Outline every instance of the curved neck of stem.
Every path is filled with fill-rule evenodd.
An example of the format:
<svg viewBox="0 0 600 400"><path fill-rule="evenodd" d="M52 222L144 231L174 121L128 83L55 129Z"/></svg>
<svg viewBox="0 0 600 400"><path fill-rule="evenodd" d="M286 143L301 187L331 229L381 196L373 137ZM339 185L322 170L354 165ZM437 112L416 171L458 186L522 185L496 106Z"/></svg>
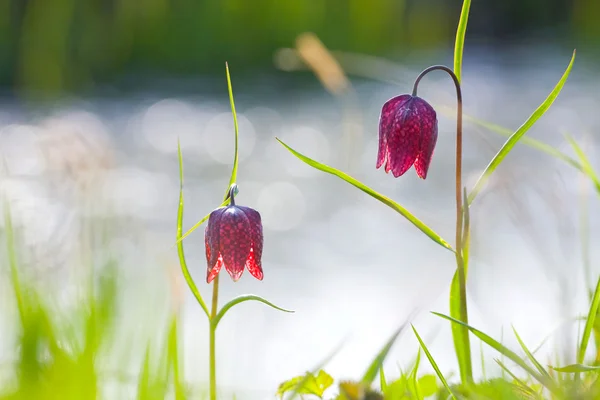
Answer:
<svg viewBox="0 0 600 400"><path fill-rule="evenodd" d="M427 68L419 74L414 83L412 95L417 97L417 91L420 81L429 73L436 70L444 71L449 74L453 81L456 89L457 107L456 147L456 195L456 208L457 218L456 241L456 250L462 258L462 232L463 228L462 181L462 103L463 105L461 86L458 78L450 68L442 65L436 65Z"/></svg>
<svg viewBox="0 0 600 400"><path fill-rule="evenodd" d="M237 189L237 184L233 183L230 187L228 194L228 198L230 199L230 205L235 206L235 196L237 192L238 188Z"/></svg>

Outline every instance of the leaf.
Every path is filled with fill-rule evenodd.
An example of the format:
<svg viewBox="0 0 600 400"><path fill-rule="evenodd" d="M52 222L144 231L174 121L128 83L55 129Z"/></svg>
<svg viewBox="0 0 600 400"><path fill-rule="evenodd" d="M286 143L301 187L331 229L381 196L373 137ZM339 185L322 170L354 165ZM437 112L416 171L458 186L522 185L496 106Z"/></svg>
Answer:
<svg viewBox="0 0 600 400"><path fill-rule="evenodd" d="M472 372L472 363L470 339L466 328L458 325L452 324L451 327L453 341L461 378L461 382L468 383L473 381ZM463 205L463 217L464 225L462 243L461 247L463 256L462 261L465 273L465 284L466 284L468 273L468 266L470 243L470 221L469 206L466 200L466 189L463 189L464 202ZM458 267L452 279L450 293L450 315L454 318L461 320L464 319L461 315L461 291L460 276Z"/></svg>
<svg viewBox="0 0 600 400"><path fill-rule="evenodd" d="M180 144L178 140L178 150L179 170L180 186L179 201L177 219L177 248L181 269L187 284L199 304L206 314L210 319L210 313L198 289L189 272L185 258L183 244L180 239L181 237L184 207L183 186L183 164Z"/></svg>
<svg viewBox="0 0 600 400"><path fill-rule="evenodd" d="M423 398L427 398L434 395L438 392L438 387L435 375L430 374L426 374L421 376L418 380L418 385L422 394Z"/></svg>
<svg viewBox="0 0 600 400"><path fill-rule="evenodd" d="M342 348L343 342L342 342L324 359L312 370L315 372L309 372L300 378L302 379L297 380L293 388L294 390L288 400L293 400L299 393L301 395L300 390L304 385L310 378L310 375L313 375L323 368Z"/></svg>
<svg viewBox="0 0 600 400"><path fill-rule="evenodd" d="M334 382L333 378L323 370L320 370L316 376L308 371L305 375L295 377L280 384L277 393L281 398L286 393L296 389L298 394L311 394L322 398L323 394ZM297 388L298 384L304 380L302 387Z"/></svg>
<svg viewBox="0 0 600 400"><path fill-rule="evenodd" d="M529 359L536 368L540 373L541 374L547 377L548 379L552 380L551 376L548 373L544 367L539 363L535 357L529 350L518 334L516 330L513 325L512 329L521 347L526 354Z"/></svg>
<svg viewBox="0 0 600 400"><path fill-rule="evenodd" d="M285 309L277 306L265 299L259 296L253 295L241 295L231 300L222 307L215 317L212 322L214 325L215 329L222 318L232 307L243 302L250 301L257 301L267 305L277 310L282 311L288 313L294 313L294 311Z"/></svg>
<svg viewBox="0 0 600 400"><path fill-rule="evenodd" d="M453 340L461 378L461 382L467 383L472 381L472 365L470 341L467 328L463 326L453 324L451 327ZM461 308L459 272L458 269L454 275L451 283L450 296L450 315L458 320L461 316ZM465 281L467 273L466 264L465 265Z"/></svg>
<svg viewBox="0 0 600 400"><path fill-rule="evenodd" d="M379 369L380 369L386 357L397 338L407 325L408 322L405 322L397 329L377 355L371 363L367 369L361 380L361 382L368 386L371 384L376 377Z"/></svg>
<svg viewBox="0 0 600 400"><path fill-rule="evenodd" d="M379 371L380 385L382 392L386 392L385 391L387 387L387 383L385 375L384 370L383 368L380 368Z"/></svg>
<svg viewBox="0 0 600 400"><path fill-rule="evenodd" d="M414 397L420 400L423 400L423 395L421 394L419 385L417 380L417 376L418 370L420 363L421 352L419 347L419 351L418 351L416 360L412 370L409 376L410 378L411 393L414 394Z"/></svg>
<svg viewBox="0 0 600 400"><path fill-rule="evenodd" d="M569 373L575 373L596 372L600 372L600 366L589 366L578 363L577 364L573 364L562 367L555 367L551 366L549 367L558 372Z"/></svg>
<svg viewBox="0 0 600 400"><path fill-rule="evenodd" d="M550 94L525 122L522 126L517 129L504 144L497 154L493 158L477 181L468 198L468 204L472 204L475 198L479 193L491 175L521 138L533 125L549 108L553 103L562 89L571 71L575 58L576 52L574 51L570 62L561 78Z"/></svg>
<svg viewBox="0 0 600 400"><path fill-rule="evenodd" d="M415 327L411 325L412 329L420 344L420 345L437 375L440 380L452 398L455 400L457 399L451 389L442 373L425 344L418 333Z"/></svg>
<svg viewBox="0 0 600 400"><path fill-rule="evenodd" d="M455 40L454 61L454 72L459 81L461 81L462 65L464 43L471 1L469 0L464 0L461 12Z"/></svg>
<svg viewBox="0 0 600 400"><path fill-rule="evenodd" d="M574 150L578 157L581 163L579 170L590 179L593 183L599 195L600 193L600 179L594 170L590 162L585 153L572 136L568 135L564 135Z"/></svg>
<svg viewBox="0 0 600 400"><path fill-rule="evenodd" d="M403 216L436 243L449 250L454 251L448 242L443 239L430 228L399 204L368 187L354 178L341 171L334 168L318 162L296 151L279 139L276 138L287 150L299 159L314 168L333 175L343 180L352 185L391 208Z"/></svg>
<svg viewBox="0 0 600 400"><path fill-rule="evenodd" d="M456 324L464 326L477 337L491 347L518 365L527 372L534 378L551 391L556 392L557 388L553 381L548 379L544 376L540 375L539 373L529 366L515 353L488 335L471 326L453 318L437 312L432 312L433 314L448 320Z"/></svg>
<svg viewBox="0 0 600 400"><path fill-rule="evenodd" d="M585 325L583 333L579 347L577 355L577 363L582 364L584 360L586 351L593 328L600 304L600 279L599 277L596 287L590 306Z"/></svg>
<svg viewBox="0 0 600 400"><path fill-rule="evenodd" d="M499 360L498 359L494 359L497 364L507 373L512 377L514 382L516 382L519 388L525 393L530 396L534 396L532 397L537 398L539 397L537 393L524 382L520 379L511 371Z"/></svg>
<svg viewBox="0 0 600 400"><path fill-rule="evenodd" d="M179 243L188 236L205 222L209 219L211 213L209 213L205 216L188 230L185 234L178 238L175 244ZM227 199L221 203L219 207L222 207L228 205L230 201L231 200Z"/></svg>
<svg viewBox="0 0 600 400"><path fill-rule="evenodd" d="M550 145L534 138L524 136L518 141L522 144L530 147L565 162L575 168L581 171L582 166L578 161L573 158ZM463 115L464 119L474 124L487 129L492 132L509 138L513 133L511 130L495 124L491 123L466 115Z"/></svg>
<svg viewBox="0 0 600 400"><path fill-rule="evenodd" d="M235 141L234 158L231 176L229 181L228 190L232 184L236 183L237 177L238 166L239 156L238 154L239 130L236 110L235 107L234 100L231 81L229 70L228 63L226 63L226 72L229 98L233 116L235 136ZM227 199L228 194L227 192L224 199Z"/></svg>

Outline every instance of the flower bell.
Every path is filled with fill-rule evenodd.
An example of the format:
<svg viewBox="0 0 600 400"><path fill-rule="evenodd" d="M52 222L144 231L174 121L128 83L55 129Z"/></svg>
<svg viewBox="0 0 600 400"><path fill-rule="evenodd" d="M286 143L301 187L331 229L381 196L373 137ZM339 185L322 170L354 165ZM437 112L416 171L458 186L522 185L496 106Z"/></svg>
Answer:
<svg viewBox="0 0 600 400"><path fill-rule="evenodd" d="M245 267L258 280L263 280L263 273L261 265L261 260L263 245L263 236L261 218L260 214L252 208L235 205L234 194L237 188L234 183L230 190L230 205L211 211L205 231L205 241L207 265L207 282L210 283L219 273L223 265L234 282L240 279Z"/></svg>
<svg viewBox="0 0 600 400"><path fill-rule="evenodd" d="M437 140L438 130L436 112L426 101L415 95L404 94L393 98L387 101L382 108L379 125L379 145L376 169L385 164L386 173L391 171L394 177L402 176L413 164L419 177L425 180Z"/></svg>

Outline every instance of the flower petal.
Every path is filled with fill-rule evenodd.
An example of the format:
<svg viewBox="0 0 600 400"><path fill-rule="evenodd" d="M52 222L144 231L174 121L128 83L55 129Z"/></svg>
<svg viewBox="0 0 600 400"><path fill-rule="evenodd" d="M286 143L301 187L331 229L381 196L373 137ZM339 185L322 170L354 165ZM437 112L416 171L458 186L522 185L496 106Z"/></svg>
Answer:
<svg viewBox="0 0 600 400"><path fill-rule="evenodd" d="M207 258L208 274L217 263L219 256L219 247L220 227L221 219L226 207L220 207L211 212L205 231L205 241L208 245L207 250Z"/></svg>
<svg viewBox="0 0 600 400"><path fill-rule="evenodd" d="M260 213L251 208L242 206L237 206L243 210L249 220L252 245L250 253L246 262L246 267L253 276L259 280L263 280L263 272L261 264L262 251L263 247L263 233Z"/></svg>
<svg viewBox="0 0 600 400"><path fill-rule="evenodd" d="M435 110L423 99L416 97L415 100L415 110L417 111L421 129L421 141L418 156L414 164L417 174L421 178L425 180L437 140L438 132L437 118Z"/></svg>
<svg viewBox="0 0 600 400"><path fill-rule="evenodd" d="M207 272L207 283L209 283L218 275L223 264L223 260L222 260L221 256L219 256L216 263L212 269L208 269Z"/></svg>
<svg viewBox="0 0 600 400"><path fill-rule="evenodd" d="M248 219L243 211L236 206L228 206L222 214L220 224L219 249L225 268L235 282L242 276L244 267L252 246L250 224Z"/></svg>
<svg viewBox="0 0 600 400"><path fill-rule="evenodd" d="M394 177L398 177L404 174L413 164L418 155L420 146L420 123L417 112L414 106L414 96L401 107L397 110L389 130L387 142L389 155L387 161L391 164L390 168Z"/></svg>
<svg viewBox="0 0 600 400"><path fill-rule="evenodd" d="M390 168L388 143L389 131L393 124L397 110L403 106L412 96L407 94L395 97L389 100L383 105L380 117L379 128L379 144L376 168L380 168L386 162L385 171L389 172Z"/></svg>

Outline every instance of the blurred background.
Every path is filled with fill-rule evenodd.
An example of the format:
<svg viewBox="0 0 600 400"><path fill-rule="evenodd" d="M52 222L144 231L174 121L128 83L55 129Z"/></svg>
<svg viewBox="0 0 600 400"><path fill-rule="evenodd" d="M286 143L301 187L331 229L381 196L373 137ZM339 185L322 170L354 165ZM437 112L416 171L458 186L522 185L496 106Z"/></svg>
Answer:
<svg viewBox="0 0 600 400"><path fill-rule="evenodd" d="M345 338L343 350L329 363L328 371L339 378L358 378L392 331L417 308L416 323L445 372L456 371L449 327L426 311L447 311L448 287L454 271L454 259L389 209L340 181L304 166L274 141L276 136L306 155L349 172L368 185L401 203L448 240L453 238L454 88L444 74L429 74L418 92L438 110L440 136L427 181L420 181L412 170L398 180L375 169L378 118L381 106L390 97L409 91L418 72L431 64L451 64L461 1L411 0L0 0L0 194L8 201L17 237L18 268L52 304L55 315L71 317L87 294L89 278L117 271L119 300L113 306L115 329L97 360L98 369L118 377L103 389L107 398L133 398L137 373L147 345L162 338L171 314L181 315L180 344L186 382L197 391L206 386L208 372L207 323L181 278L174 243L178 195L177 138L181 140L185 170L186 230L220 203L228 180L233 154L233 128L223 64L229 62L240 125L239 203L261 211L265 230L264 282L257 282L247 274L236 284L222 278L221 300L253 292L297 313L283 314L257 304L243 304L226 315L218 331L218 379L225 392L243 393L246 400L272 398L278 383L315 366ZM502 165L472 209L473 241L469 288L472 324L511 344L510 323L532 348L553 332L543 351L572 359L577 326L569 320L588 309L586 285L596 280L600 218L597 197L588 182L567 164L531 148L519 145ZM598 142L600 95L600 2L593 0L510 0L472 3L462 72L465 107L465 181L471 186L505 139L479 122L486 121L514 132L546 97L564 72L574 48L578 48L574 70L557 102L528 134L570 154L563 135L572 134L593 161ZM6 254L0 278L0 379L10 384L19 352L16 339L20 330ZM205 261L201 228L185 240L187 262L206 299L210 288L204 282ZM415 357L418 344L407 334L394 349L386 365L392 376Z"/></svg>

